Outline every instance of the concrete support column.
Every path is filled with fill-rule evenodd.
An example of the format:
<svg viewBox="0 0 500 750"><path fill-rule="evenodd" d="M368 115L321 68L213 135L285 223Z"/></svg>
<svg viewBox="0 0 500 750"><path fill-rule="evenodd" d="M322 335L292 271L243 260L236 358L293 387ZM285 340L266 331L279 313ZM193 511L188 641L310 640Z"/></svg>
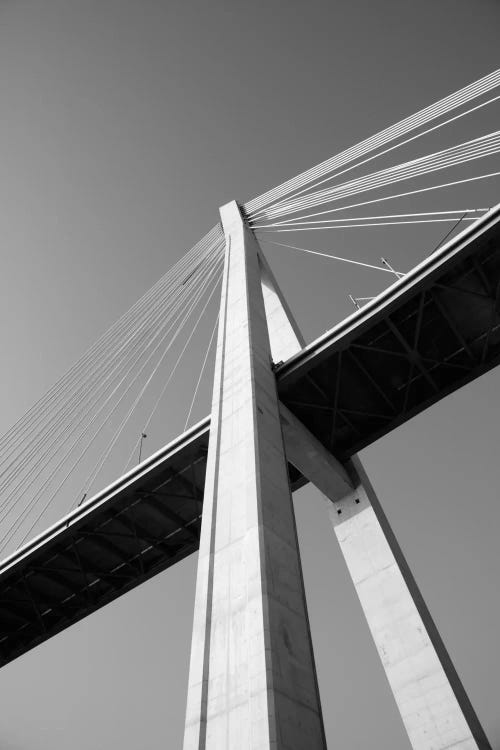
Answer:
<svg viewBox="0 0 500 750"><path fill-rule="evenodd" d="M287 458L328 498L328 510L339 543L412 746L414 750L492 750L459 678L378 500L358 458L354 458L344 468L282 403L281 413Z"/></svg>
<svg viewBox="0 0 500 750"><path fill-rule="evenodd" d="M492 750L462 685L379 502L358 458L354 458L344 468L282 403L280 407L287 458L328 498L328 508L334 529L412 746L413 750Z"/></svg>
<svg viewBox="0 0 500 750"><path fill-rule="evenodd" d="M412 746L413 750L492 750L481 726L384 513L359 460L356 456L346 467L355 489L336 502L328 505L334 529Z"/></svg>
<svg viewBox="0 0 500 750"><path fill-rule="evenodd" d="M328 498L328 509L334 529L412 746L413 750L492 750L457 674L375 493L358 458L354 457L344 468L282 403L280 407L287 458Z"/></svg>
<svg viewBox="0 0 500 750"><path fill-rule="evenodd" d="M257 243L243 223L236 203L220 209L227 245L218 337L209 447L198 568L184 746L184 750L323 750L326 746L304 592L296 532L267 327Z"/></svg>

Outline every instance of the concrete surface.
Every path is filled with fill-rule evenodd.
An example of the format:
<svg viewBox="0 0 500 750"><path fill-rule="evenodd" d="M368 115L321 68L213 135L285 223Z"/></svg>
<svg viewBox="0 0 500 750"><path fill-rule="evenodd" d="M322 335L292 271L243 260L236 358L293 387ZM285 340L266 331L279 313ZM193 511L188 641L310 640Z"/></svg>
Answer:
<svg viewBox="0 0 500 750"><path fill-rule="evenodd" d="M228 248L226 255L212 407L212 420L197 579L184 750L265 750L272 748L287 750L320 750L326 747L304 592L291 494L289 485L262 290L258 247L252 234L245 229L236 203L220 209Z"/></svg>

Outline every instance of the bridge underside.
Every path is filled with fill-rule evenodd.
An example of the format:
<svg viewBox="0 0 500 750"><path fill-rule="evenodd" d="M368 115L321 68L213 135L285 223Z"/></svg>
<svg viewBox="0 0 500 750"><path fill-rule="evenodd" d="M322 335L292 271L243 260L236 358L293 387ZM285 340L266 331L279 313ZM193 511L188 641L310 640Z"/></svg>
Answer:
<svg viewBox="0 0 500 750"><path fill-rule="evenodd" d="M205 420L98 495L92 501L58 523L39 538L3 563L0 578L0 664L5 664L190 554L198 550L210 421ZM305 483L300 474L290 465L290 481L294 489Z"/></svg>
<svg viewBox="0 0 500 750"><path fill-rule="evenodd" d="M280 398L323 444L343 461L424 409L496 365L500 357L500 209L495 209L404 277L374 301L276 369ZM210 421L204 420L0 564L0 666L7 663L198 549ZM292 466L288 469L294 490L306 481Z"/></svg>
<svg viewBox="0 0 500 750"><path fill-rule="evenodd" d="M426 408L498 364L500 351L500 208L496 207L488 216L414 269L372 303L344 321L278 369L279 397L325 446L341 460L345 460Z"/></svg>

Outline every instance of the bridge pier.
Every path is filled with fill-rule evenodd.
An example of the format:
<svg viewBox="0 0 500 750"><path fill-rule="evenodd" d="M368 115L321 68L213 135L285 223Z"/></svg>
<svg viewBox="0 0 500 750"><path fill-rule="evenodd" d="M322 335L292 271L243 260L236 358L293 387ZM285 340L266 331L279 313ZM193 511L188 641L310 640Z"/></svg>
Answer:
<svg viewBox="0 0 500 750"><path fill-rule="evenodd" d="M487 739L386 517L358 458L354 456L348 467L355 489L329 507L329 513L337 538L408 735L413 750L492 750Z"/></svg>
<svg viewBox="0 0 500 750"><path fill-rule="evenodd" d="M274 324L281 328L284 321L273 285L267 279L263 295L261 263L254 235L245 227L235 202L220 209L227 245L219 324L210 436L198 568L184 744L184 750L306 750L324 750L326 746L306 606L294 516L267 325L264 297L268 314L275 316Z"/></svg>
<svg viewBox="0 0 500 750"><path fill-rule="evenodd" d="M328 511L342 552L411 744L413 750L492 750L471 704L375 493L358 458L354 457L344 469L282 404L281 409L287 457L328 499Z"/></svg>

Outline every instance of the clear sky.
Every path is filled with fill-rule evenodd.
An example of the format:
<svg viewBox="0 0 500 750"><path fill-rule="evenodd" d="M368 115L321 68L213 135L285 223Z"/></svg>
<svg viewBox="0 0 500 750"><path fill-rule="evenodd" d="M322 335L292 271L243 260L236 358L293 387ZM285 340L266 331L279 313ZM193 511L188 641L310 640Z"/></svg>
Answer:
<svg viewBox="0 0 500 750"><path fill-rule="evenodd" d="M0 0L0 215L1 219L0 336L2 359L0 433L31 405L97 336L218 220L217 207L234 198L242 202L498 67L500 6L496 0L378 0L207 2L161 0ZM364 451L362 458L493 747L500 747L499 553L499 372L493 371ZM148 750L181 748L196 562L193 556L0 670L0 749L5 750ZM309 609L329 748L401 750L409 746L326 515L322 499L309 487L295 497ZM382 289L380 276L262 245L308 341L350 312L347 291L362 296ZM309 233L301 244L373 262L384 254L403 271L428 254L444 235L443 224L423 227ZM442 196L434 195L397 206L411 211L486 206L499 202L499 181ZM422 153L497 129L498 108L420 146ZM154 430L157 443L174 436L182 420L180 407L173 403ZM209 379L197 411L196 418L205 416Z"/></svg>

